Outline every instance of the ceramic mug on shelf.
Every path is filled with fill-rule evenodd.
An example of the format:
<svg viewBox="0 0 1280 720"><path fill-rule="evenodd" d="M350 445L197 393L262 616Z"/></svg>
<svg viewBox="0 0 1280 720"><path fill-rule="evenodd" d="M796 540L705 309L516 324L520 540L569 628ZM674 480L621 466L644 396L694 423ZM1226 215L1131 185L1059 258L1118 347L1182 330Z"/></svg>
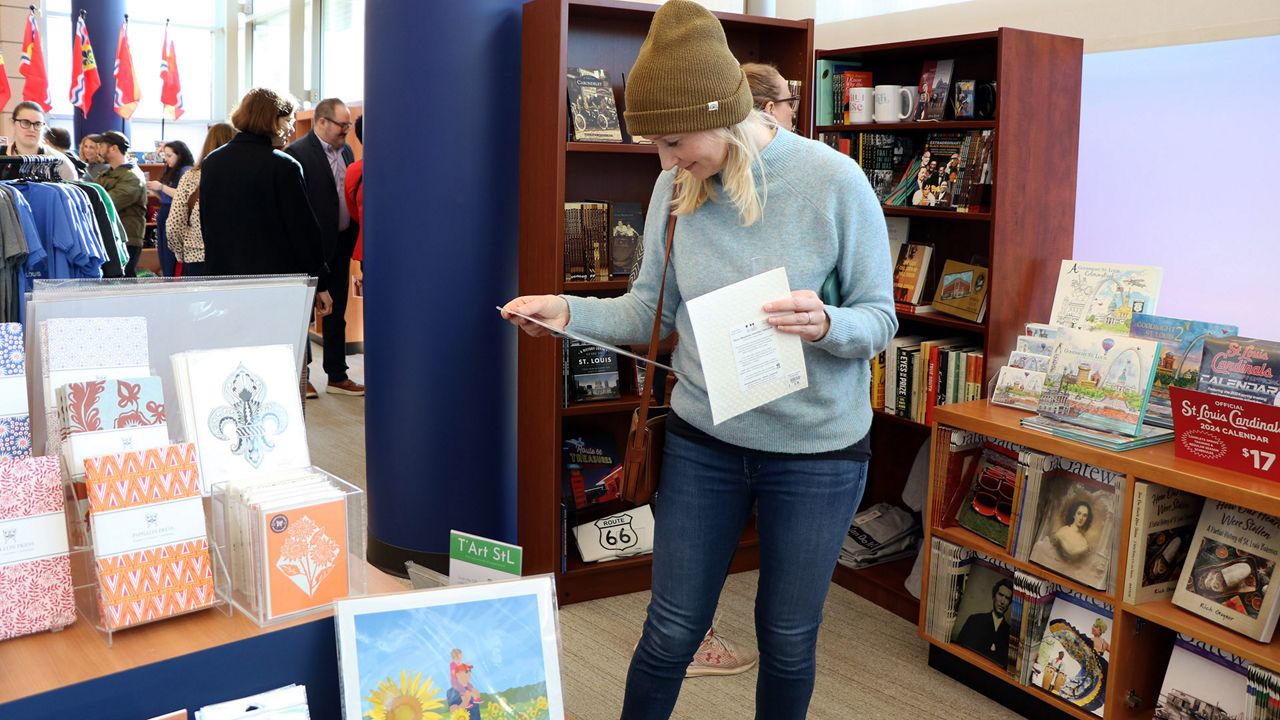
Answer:
<svg viewBox="0 0 1280 720"><path fill-rule="evenodd" d="M903 89L906 99L904 106L907 114L903 121L912 121L916 119L918 115L917 108L920 101L920 90L915 86L904 86Z"/></svg>
<svg viewBox="0 0 1280 720"><path fill-rule="evenodd" d="M849 110L851 123L869 123L873 121L874 98L875 92L873 88L867 87L849 88Z"/></svg>
<svg viewBox="0 0 1280 720"><path fill-rule="evenodd" d="M916 103L911 102L911 95L906 88L900 85L877 85L874 89L874 103L873 118L876 123L887 123L902 122L908 119Z"/></svg>

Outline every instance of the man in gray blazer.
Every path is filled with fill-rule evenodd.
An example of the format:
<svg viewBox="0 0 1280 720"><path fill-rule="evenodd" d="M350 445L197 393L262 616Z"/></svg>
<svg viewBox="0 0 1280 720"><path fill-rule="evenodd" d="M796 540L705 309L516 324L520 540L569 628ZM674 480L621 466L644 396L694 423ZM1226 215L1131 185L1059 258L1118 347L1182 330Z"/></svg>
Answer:
<svg viewBox="0 0 1280 720"><path fill-rule="evenodd" d="M322 320L324 353L323 366L328 377L327 392L335 394L363 396L366 388L347 377L345 312L347 304L350 276L350 263L358 232L357 223L350 217L343 195L343 185L347 166L354 161L353 152L347 144L347 137L353 125L349 110L340 99L330 98L321 101L315 108L312 130L284 150L302 165L310 203L321 228L322 249L330 272L328 284L333 300L333 311ZM308 398L317 396L314 387L308 382Z"/></svg>

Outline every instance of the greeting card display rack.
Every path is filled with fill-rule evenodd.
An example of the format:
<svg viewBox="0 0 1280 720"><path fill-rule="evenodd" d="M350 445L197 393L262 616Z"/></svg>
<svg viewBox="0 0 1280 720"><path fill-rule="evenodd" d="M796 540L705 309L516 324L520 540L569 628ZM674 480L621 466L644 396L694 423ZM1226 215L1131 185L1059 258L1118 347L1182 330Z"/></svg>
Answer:
<svg viewBox="0 0 1280 720"><path fill-rule="evenodd" d="M214 609L229 617L232 612L231 605L222 599L231 582L224 559L212 542L208 502L204 502L204 526L213 583L210 604L205 606L133 623L120 627L112 627L104 611L102 592L104 585L99 563L100 557L91 532L92 515L87 517L79 510L78 491L63 458L62 465L64 504L70 544L69 552L75 603L78 614L98 632L109 648L113 644L114 634L156 622L162 622L182 615Z"/></svg>
<svg viewBox="0 0 1280 720"><path fill-rule="evenodd" d="M272 574L280 583L291 582L295 576L308 584L301 591L308 596L318 589L325 577L345 565L347 580L345 592L338 597L361 596L367 592L365 523L366 519L365 496L361 489L320 468L309 467L303 473L323 477L331 489L338 491L345 505L345 536L335 541L345 550L345 563L309 557L316 539L327 531L322 527L316 528L316 534L297 540L305 545L307 551L298 563L290 565L279 558L274 566L267 559L269 552L260 544L266 537L255 535L255 528L262 528L262 514L245 502L240 486L225 482L214 484L210 495L211 545L227 563L228 582L218 587L218 594L261 627L268 626L330 609L331 601L287 612L272 614L269 590ZM273 513L274 521L265 532L287 533L291 530L281 514ZM336 501L336 497L330 496L319 502L326 503Z"/></svg>

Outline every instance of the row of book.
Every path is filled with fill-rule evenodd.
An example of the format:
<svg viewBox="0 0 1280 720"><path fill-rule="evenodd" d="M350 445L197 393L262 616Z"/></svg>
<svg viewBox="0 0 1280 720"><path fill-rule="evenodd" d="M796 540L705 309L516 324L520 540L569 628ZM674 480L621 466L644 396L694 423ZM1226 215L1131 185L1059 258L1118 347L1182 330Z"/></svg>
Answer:
<svg viewBox="0 0 1280 720"><path fill-rule="evenodd" d="M901 314L920 315L938 312L980 324L985 317L989 284L988 269L984 266L948 257L935 281L931 272L934 249L931 244L910 242L895 245L892 233L890 251L895 259L893 285L896 312ZM932 296L925 292L932 282ZM933 297L931 302L921 302L929 297Z"/></svg>
<svg viewBox="0 0 1280 720"><path fill-rule="evenodd" d="M943 427L937 436L948 452L939 461L945 484L941 524L953 523L997 544L1013 558L1030 562L1084 585L1109 592L1116 587L1115 571L1124 504L1125 478L1124 474L1005 442ZM1123 589L1123 600L1133 604L1164 599L1204 618L1262 642L1270 642L1280 615L1280 603L1270 581L1280 554L1273 538L1280 537L1280 519L1221 501L1211 501L1154 483L1139 480L1134 485L1133 511Z"/></svg>
<svg viewBox="0 0 1280 720"><path fill-rule="evenodd" d="M607 280L612 276L629 276L639 257L644 228L644 215L640 203L612 202L566 202L564 208L564 276L567 281Z"/></svg>
<svg viewBox="0 0 1280 720"><path fill-rule="evenodd" d="M905 335L894 338L887 349L873 358L871 365L871 400L873 409L924 423L931 423L933 407L981 398L984 358L980 342L960 337L928 339L918 335Z"/></svg>
<svg viewBox="0 0 1280 720"><path fill-rule="evenodd" d="M930 578L924 631L930 636L956 645L1001 668L1015 682L1041 690L1101 717L1106 695L1113 616L1112 607L1045 579L1013 568L1002 561L935 537L930 548Z"/></svg>
<svg viewBox="0 0 1280 720"><path fill-rule="evenodd" d="M821 141L859 162L881 204L888 206L964 212L983 212L989 209L995 130L988 129L963 132L932 132L918 151L914 137L897 133L869 132L823 132L818 136Z"/></svg>

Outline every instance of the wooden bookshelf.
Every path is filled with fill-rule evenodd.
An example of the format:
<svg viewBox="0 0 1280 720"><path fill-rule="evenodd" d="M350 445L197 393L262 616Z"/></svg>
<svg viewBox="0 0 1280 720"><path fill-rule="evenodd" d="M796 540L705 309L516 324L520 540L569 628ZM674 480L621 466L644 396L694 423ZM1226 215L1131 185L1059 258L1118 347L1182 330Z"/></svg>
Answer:
<svg viewBox="0 0 1280 720"><path fill-rule="evenodd" d="M1070 257L1073 243L1082 46L1080 39L1005 28L990 32L818 51L815 60L853 63L872 73L874 84L918 85L924 61L955 59L953 79L996 80L999 89L995 119L856 124L832 123L833 117L815 117L820 133L843 133L854 140L860 131L912 135L919 154L929 133L995 130L990 208L980 213L905 207L883 207L885 216L910 218L909 241L934 245L922 303L931 301L944 260L985 258L989 273L988 308L983 323L972 323L938 313L921 315L899 314L900 333L936 338L960 334L982 347L985 355L983 387L1005 361L1025 323L1048 318L1059 261ZM902 490L918 450L929 438L927 426L877 411L871 433L872 456L862 507L881 502L900 503ZM899 583L892 593L877 592L870 598L899 615L916 617L920 603ZM836 582L864 595L866 585L837 573ZM821 79L814 89L818 94L831 89Z"/></svg>
<svg viewBox="0 0 1280 720"><path fill-rule="evenodd" d="M1140 480L1239 505L1273 515L1280 514L1280 497L1275 484L1255 477L1175 457L1172 442L1120 453L1116 453L1020 427L1020 420L1029 413L990 404L985 400L936 408L936 425L971 431L1047 453L1078 460L1125 475L1113 571L1115 590L1101 591L1084 586L1035 563L1014 559L1001 547L943 517L941 490L947 481L936 474L946 461L935 459L926 514L925 544L937 537L968 548L1101 601L1113 608L1111 651L1104 712L1107 720L1150 720L1176 635L1182 633L1274 671L1280 671L1280 642L1261 643L1181 609L1165 599L1130 605L1122 599L1132 515L1132 487ZM926 619L923 609L919 616L920 636L944 651L972 661L977 655L943 640L925 635ZM928 599L931 557L925 554L923 599ZM976 660L997 676L1008 678L1002 670ZM1043 692L1025 686L1025 692L1049 699ZM1064 707L1062 702L1052 702L1054 708Z"/></svg>
<svg viewBox="0 0 1280 720"><path fill-rule="evenodd" d="M565 282L563 275L564 242L563 211L565 201L648 202L660 169L655 145L571 142L567 138L567 67L607 68L620 117L625 109L623 75L629 71L647 34L655 6L611 0L533 0L523 6L521 89L521 145L519 294L616 295L626 290L625 277L592 282ZM629 420L638 403L630 377L630 362L621 363L622 399L562 407L561 344L553 339L522 336L518 340L518 532L527 574L554 572L561 604L649 588L650 562L647 556L595 564L582 563L572 537L567 538L566 570L561 573L561 445L566 432L598 431L611 433L621 449ZM737 60L775 63L784 77L801 80L807 89L813 86L813 23L717 13ZM732 567L736 571L758 566L758 537L751 526L747 528ZM801 101L799 132L810 136L812 111L808 99ZM570 516L569 525L587 521Z"/></svg>

